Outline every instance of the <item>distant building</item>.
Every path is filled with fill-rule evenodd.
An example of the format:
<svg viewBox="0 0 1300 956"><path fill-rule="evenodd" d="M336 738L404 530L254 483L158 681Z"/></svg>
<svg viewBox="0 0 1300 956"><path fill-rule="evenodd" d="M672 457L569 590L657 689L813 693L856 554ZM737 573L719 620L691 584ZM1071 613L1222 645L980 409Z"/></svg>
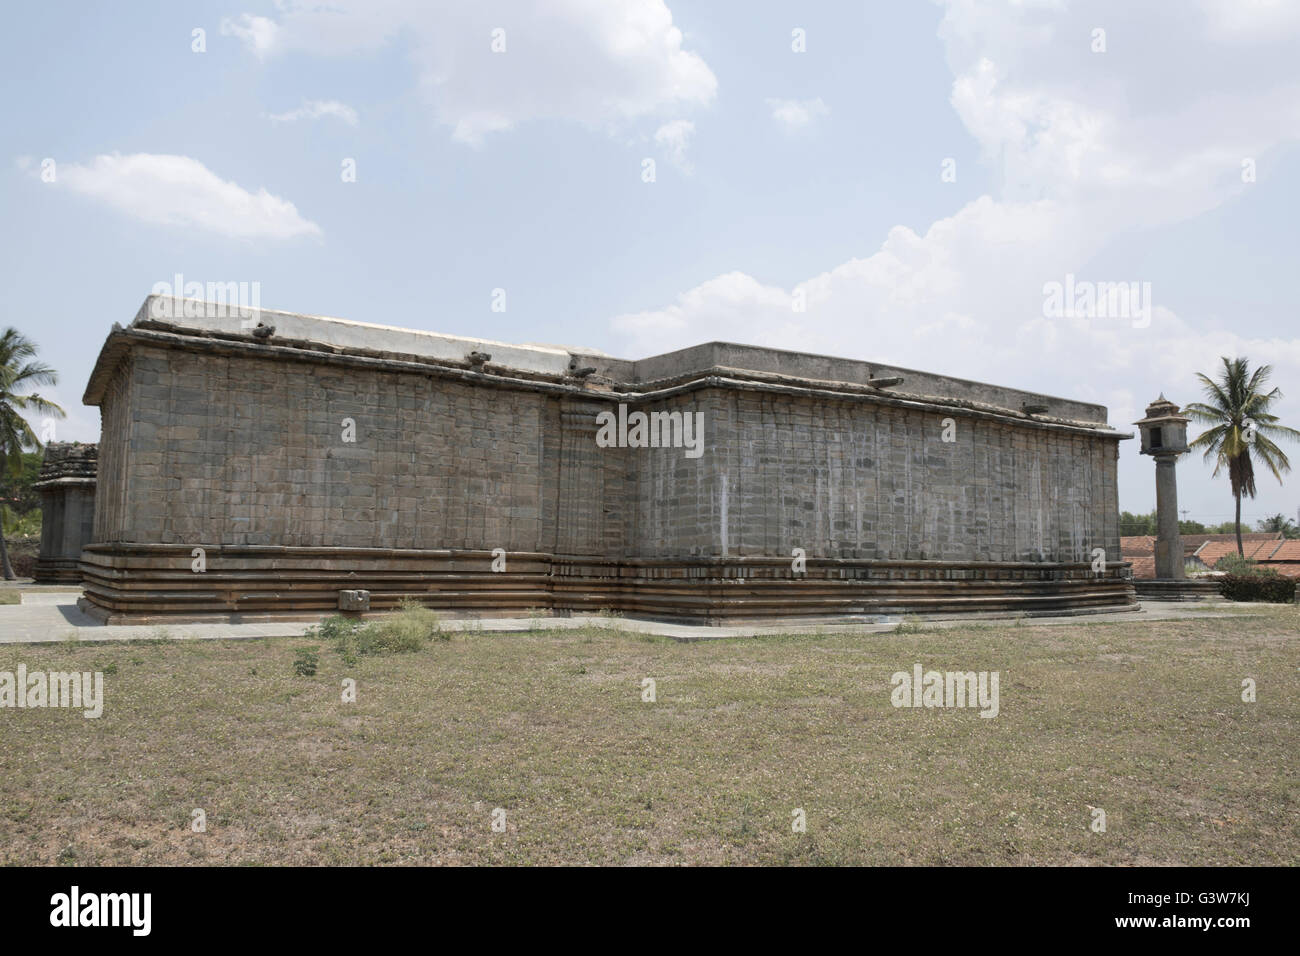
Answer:
<svg viewBox="0 0 1300 956"><path fill-rule="evenodd" d="M97 444L51 442L46 445L42 467L33 486L41 495L42 517L40 548L34 571L35 582L39 584L74 584L80 581L79 561L83 549L93 536L97 459Z"/></svg>
<svg viewBox="0 0 1300 956"><path fill-rule="evenodd" d="M1300 575L1300 541L1286 541L1281 532L1242 532L1242 539L1246 558L1259 561L1284 574ZM1234 533L1216 534L1182 535L1182 541L1185 563L1191 568L1202 571L1211 571L1219 559L1229 554L1237 554L1237 539ZM1135 580L1154 579L1154 535L1121 536L1121 552L1125 560L1131 563ZM1295 565L1294 572L1286 570Z"/></svg>
<svg viewBox="0 0 1300 956"><path fill-rule="evenodd" d="M1300 577L1300 540L1286 540L1279 533L1263 540L1246 541L1243 533L1244 558L1258 562L1259 566L1289 577ZM1232 541L1209 541L1198 547L1193 557L1210 569L1225 555L1238 553L1234 536Z"/></svg>

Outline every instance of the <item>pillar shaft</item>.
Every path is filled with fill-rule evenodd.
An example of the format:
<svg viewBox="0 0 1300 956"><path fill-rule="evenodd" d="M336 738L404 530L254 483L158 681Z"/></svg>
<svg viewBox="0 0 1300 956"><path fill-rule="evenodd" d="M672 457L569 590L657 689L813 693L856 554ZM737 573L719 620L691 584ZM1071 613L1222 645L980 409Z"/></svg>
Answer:
<svg viewBox="0 0 1300 956"><path fill-rule="evenodd" d="M1157 541L1155 551L1155 571L1157 579L1181 579L1185 577L1183 550L1179 529L1176 475L1176 456L1158 456L1156 471L1157 509Z"/></svg>

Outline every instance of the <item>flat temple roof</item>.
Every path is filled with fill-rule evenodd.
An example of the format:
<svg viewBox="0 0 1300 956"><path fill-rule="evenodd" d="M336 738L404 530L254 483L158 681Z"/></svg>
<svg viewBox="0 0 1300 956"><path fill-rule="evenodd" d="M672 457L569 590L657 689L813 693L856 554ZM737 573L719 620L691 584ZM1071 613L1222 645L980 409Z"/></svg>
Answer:
<svg viewBox="0 0 1300 956"><path fill-rule="evenodd" d="M506 343L494 340L260 308L241 310L238 305L150 294L130 324L130 328L164 327L171 331L202 336L239 337L251 342L260 341L250 333L259 324L275 327L272 343L307 342L342 351L360 350L441 363L464 364L470 352L489 353L492 366L546 376L565 376L575 358L579 366L594 367L600 377L631 385L665 382L716 369L775 375L813 383L843 383L862 386L872 379L901 377L904 381L888 394L936 396L1017 411L1044 405L1050 417L1099 426L1107 425L1107 409L1101 405L867 361L715 341L637 360L616 359L596 350Z"/></svg>

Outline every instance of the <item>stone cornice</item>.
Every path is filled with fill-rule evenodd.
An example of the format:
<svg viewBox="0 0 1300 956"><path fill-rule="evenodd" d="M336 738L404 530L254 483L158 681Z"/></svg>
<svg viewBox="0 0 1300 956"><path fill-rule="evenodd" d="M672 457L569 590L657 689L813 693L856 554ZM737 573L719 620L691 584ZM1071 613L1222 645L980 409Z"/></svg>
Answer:
<svg viewBox="0 0 1300 956"><path fill-rule="evenodd" d="M246 336L217 332L195 333L161 321L135 324L128 329L116 324L104 344L83 397L85 405L99 405L117 367L135 346L149 346L203 353L342 366L447 379L473 385L536 392L597 402L641 405L708 388L780 394L839 402L858 402L1000 422L1013 427L1064 432L1118 441L1134 437L1104 424L1056 418L963 399L909 393L857 383L817 380L717 366L647 383L624 383L596 377L578 382L569 376L521 371L488 363L478 366L355 348L340 348L312 342L278 339L272 344Z"/></svg>
<svg viewBox="0 0 1300 956"><path fill-rule="evenodd" d="M61 477L33 483L32 488L39 491L68 487L81 486L94 488L97 482L96 477Z"/></svg>

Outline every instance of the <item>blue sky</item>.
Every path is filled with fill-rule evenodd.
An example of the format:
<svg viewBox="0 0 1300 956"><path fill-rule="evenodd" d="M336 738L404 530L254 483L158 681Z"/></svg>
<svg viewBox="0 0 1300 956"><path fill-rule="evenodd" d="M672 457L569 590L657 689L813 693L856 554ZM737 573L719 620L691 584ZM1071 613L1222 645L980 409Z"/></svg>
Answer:
<svg viewBox="0 0 1300 956"><path fill-rule="evenodd" d="M0 197L7 316L63 375L55 396L70 412L57 437L94 441L99 417L79 400L96 353L113 322L128 322L149 290L179 272L189 280L259 282L262 306L509 341L578 344L633 358L716 338L876 360L1104 403L1125 427L1159 391L1182 403L1199 398L1193 375L1230 353L1273 364L1287 422L1300 426L1296 210L1300 177L1300 5L1264 0L1074 4L1056 0L830 3L568 0L461 3L337 0L327 5L235 1L215 3L27 4L13 9L0 48L6 95ZM1151 283L1151 322L1045 316L1043 286L1070 274L1083 281ZM1179 465L1181 506L1206 522L1230 518L1232 498L1196 456ZM1154 470L1129 441L1121 451L1121 508L1153 508ZM1300 497L1267 476L1245 516L1296 512ZM490 309L496 288L506 289L506 312ZM345 159L356 161L356 182L341 179ZM504 30L505 52L491 50L495 28ZM643 181L643 160L655 160L654 182ZM194 52L193 30L204 30L205 52Z"/></svg>

